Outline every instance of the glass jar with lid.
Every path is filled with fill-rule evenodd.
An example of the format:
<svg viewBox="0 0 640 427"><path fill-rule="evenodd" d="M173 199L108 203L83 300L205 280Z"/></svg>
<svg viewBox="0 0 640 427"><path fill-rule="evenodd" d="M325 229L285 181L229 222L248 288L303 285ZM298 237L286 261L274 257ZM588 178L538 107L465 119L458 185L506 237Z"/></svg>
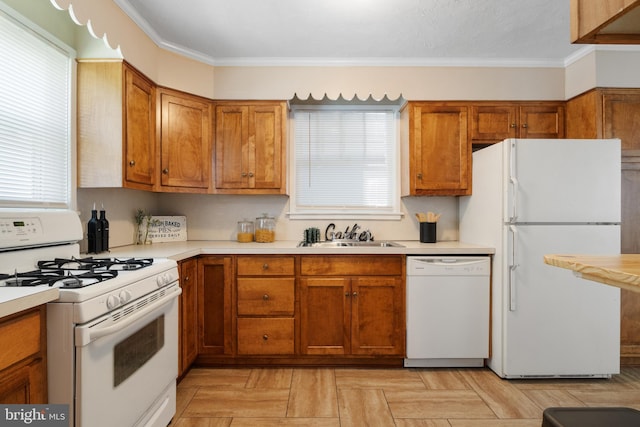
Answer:
<svg viewBox="0 0 640 427"><path fill-rule="evenodd" d="M269 216L265 213L260 217L256 218L255 233L255 241L264 243L273 242L275 241L275 224L276 226L275 218Z"/></svg>
<svg viewBox="0 0 640 427"><path fill-rule="evenodd" d="M246 243L254 241L254 222L245 220L243 221L239 221L237 227L237 241L241 243Z"/></svg>

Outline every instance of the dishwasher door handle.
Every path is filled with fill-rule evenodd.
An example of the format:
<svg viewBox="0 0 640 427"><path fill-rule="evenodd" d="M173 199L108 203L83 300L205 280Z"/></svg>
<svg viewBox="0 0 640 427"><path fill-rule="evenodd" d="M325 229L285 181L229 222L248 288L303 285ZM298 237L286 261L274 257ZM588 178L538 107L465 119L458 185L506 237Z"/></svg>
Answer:
<svg viewBox="0 0 640 427"><path fill-rule="evenodd" d="M456 259L450 260L444 259L440 261L436 261L432 264L437 265L459 265L461 266L478 264L486 261L482 259L480 260L474 260L468 261Z"/></svg>

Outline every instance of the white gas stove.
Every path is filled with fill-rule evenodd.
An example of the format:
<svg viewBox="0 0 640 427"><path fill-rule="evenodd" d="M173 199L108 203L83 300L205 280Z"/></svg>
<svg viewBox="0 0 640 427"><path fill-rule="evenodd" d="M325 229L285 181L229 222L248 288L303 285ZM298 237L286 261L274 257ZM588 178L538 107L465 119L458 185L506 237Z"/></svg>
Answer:
<svg viewBox="0 0 640 427"><path fill-rule="evenodd" d="M59 299L47 305L47 331L49 403L68 404L70 409L71 426L167 426L175 412L175 382L177 375L177 299L181 292L178 281L177 263L171 259L133 258L115 258L100 254L94 257L80 256L78 242L82 237L82 227L76 212L57 210L0 210L0 292L14 292L41 287L56 287L59 291ZM136 402L131 402L131 396L136 396Z"/></svg>

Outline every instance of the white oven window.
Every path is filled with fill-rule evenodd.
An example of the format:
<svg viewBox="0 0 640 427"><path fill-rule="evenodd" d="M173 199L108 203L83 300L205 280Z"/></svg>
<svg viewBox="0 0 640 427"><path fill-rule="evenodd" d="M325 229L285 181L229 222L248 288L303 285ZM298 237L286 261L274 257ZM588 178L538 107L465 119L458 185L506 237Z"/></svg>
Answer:
<svg viewBox="0 0 640 427"><path fill-rule="evenodd" d="M139 330L114 346L114 387L116 387L132 375L157 353L164 345L165 328L164 325L165 316L163 314Z"/></svg>

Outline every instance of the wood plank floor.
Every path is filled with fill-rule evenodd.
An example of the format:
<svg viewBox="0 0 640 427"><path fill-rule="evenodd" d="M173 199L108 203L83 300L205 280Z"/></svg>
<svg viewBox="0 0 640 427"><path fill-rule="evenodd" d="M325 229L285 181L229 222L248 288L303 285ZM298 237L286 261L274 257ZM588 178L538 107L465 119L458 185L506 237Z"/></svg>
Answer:
<svg viewBox="0 0 640 427"><path fill-rule="evenodd" d="M544 408L554 406L624 406L640 409L640 367L623 367L621 374L609 379L503 380L487 369L368 369L336 368L192 369L178 386L177 411L171 427L258 427L262 426L351 427L373 426L424 427L540 427Z"/></svg>

